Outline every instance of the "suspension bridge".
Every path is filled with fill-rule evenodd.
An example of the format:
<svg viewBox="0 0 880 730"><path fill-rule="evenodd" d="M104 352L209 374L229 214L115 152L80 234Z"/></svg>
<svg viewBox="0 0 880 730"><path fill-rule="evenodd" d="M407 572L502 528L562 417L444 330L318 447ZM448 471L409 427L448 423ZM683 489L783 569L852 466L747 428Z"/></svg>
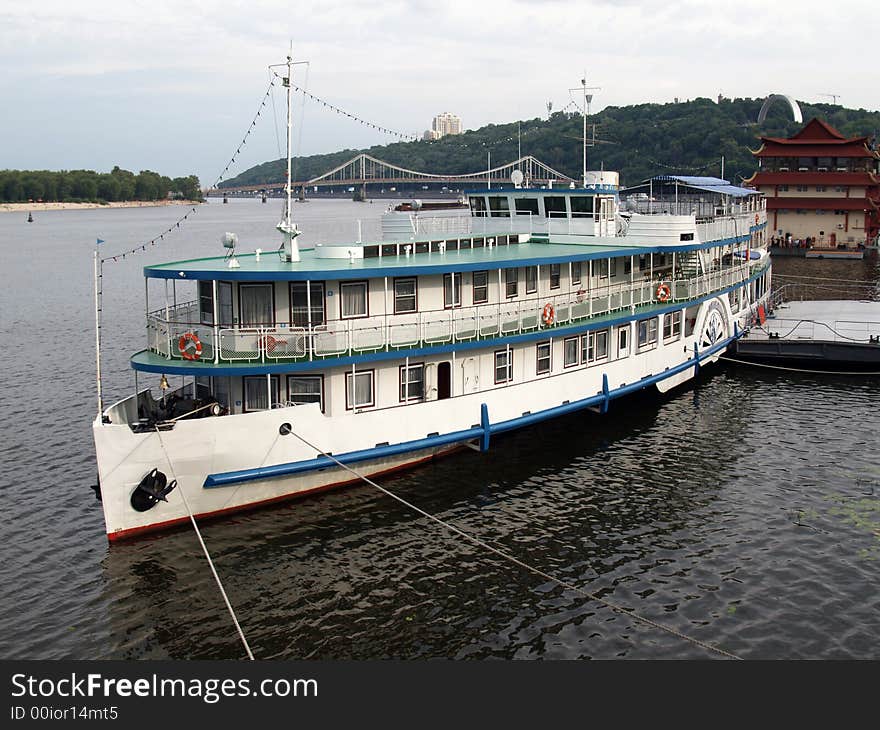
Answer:
<svg viewBox="0 0 880 730"><path fill-rule="evenodd" d="M433 188L440 186L457 188L509 184L514 170L520 170L525 186L568 185L579 182L552 168L531 155L523 156L514 161L484 170L460 175L428 173L413 170L361 153L350 160L314 178L292 182L293 191L308 189L358 188L365 193L367 185L386 187L401 185L429 185ZM215 188L208 191L209 195L228 195L269 194L284 192L285 181L252 185Z"/></svg>

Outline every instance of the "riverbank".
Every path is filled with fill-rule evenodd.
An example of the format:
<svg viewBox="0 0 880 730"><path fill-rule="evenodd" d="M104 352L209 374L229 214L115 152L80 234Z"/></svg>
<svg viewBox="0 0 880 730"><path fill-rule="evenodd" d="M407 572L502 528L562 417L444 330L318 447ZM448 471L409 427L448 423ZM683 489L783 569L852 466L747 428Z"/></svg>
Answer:
<svg viewBox="0 0 880 730"><path fill-rule="evenodd" d="M39 202L17 203L0 203L0 212L31 212L55 210L68 210L114 208L157 207L171 205L184 205L189 206L201 204L197 201L185 200L163 200L161 201L125 201L102 203L85 202L81 203L67 202Z"/></svg>

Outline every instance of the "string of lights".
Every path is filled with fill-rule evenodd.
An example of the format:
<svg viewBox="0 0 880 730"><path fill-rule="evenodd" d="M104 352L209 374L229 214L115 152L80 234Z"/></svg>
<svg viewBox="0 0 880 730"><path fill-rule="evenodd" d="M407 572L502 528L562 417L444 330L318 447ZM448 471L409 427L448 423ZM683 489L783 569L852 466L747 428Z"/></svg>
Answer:
<svg viewBox="0 0 880 730"><path fill-rule="evenodd" d="M166 235L170 234L180 228L181 224L197 211L197 207L193 207L167 229L153 238L128 250L99 259L101 264L109 261L116 262L124 259L128 256L146 251L148 246L152 247L163 241ZM272 78L252 121L233 155L220 174L212 187L216 188L223 180L230 167L235 163L236 158L240 153L262 114L263 109L270 98L271 93L277 78Z"/></svg>

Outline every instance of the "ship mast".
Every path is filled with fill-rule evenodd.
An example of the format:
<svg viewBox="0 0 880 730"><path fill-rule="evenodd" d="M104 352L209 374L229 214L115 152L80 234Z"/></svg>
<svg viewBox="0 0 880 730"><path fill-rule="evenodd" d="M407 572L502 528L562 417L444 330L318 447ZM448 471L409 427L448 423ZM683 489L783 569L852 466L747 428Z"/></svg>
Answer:
<svg viewBox="0 0 880 730"><path fill-rule="evenodd" d="M292 45L286 61L287 75L282 78L282 83L287 91L287 159L285 191L286 197L285 219L277 225L277 229L282 232L284 238L282 248L282 260L286 262L300 262L299 248L296 239L301 233L292 220L291 214L292 202L292 181L291 177L292 143L292 105L291 100L292 78Z"/></svg>
<svg viewBox="0 0 880 730"><path fill-rule="evenodd" d="M587 118L589 110L589 105L594 95L586 93L590 91L600 90L600 87L587 87L586 72L584 72L584 76L581 80L581 87L576 87L569 90L570 94L575 91L582 91L583 95L582 107L581 107L583 122L583 188L587 188L587 149L588 145L587 128ZM576 106L578 102L574 102Z"/></svg>

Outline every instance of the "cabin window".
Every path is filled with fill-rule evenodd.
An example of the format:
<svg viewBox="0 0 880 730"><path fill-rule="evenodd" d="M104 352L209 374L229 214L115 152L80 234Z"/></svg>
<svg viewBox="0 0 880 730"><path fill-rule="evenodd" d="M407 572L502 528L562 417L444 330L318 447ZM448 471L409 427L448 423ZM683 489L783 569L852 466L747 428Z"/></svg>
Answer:
<svg viewBox="0 0 880 730"><path fill-rule="evenodd" d="M638 321L638 347L643 348L656 343L657 339L658 322L656 316L651 318Z"/></svg>
<svg viewBox="0 0 880 730"><path fill-rule="evenodd" d="M582 277L582 266L581 262L572 262L571 267L571 285L580 285Z"/></svg>
<svg viewBox="0 0 880 730"><path fill-rule="evenodd" d="M592 217L594 208L594 198L591 196L570 196L569 201L573 218L577 218Z"/></svg>
<svg viewBox="0 0 880 730"><path fill-rule="evenodd" d="M648 267L648 257L644 254L639 254L639 272L646 270Z"/></svg>
<svg viewBox="0 0 880 730"><path fill-rule="evenodd" d="M444 309L462 307L461 292L461 273L444 274L443 280L444 302Z"/></svg>
<svg viewBox="0 0 880 730"><path fill-rule="evenodd" d="M324 412L323 385L323 376L288 376L288 402L296 404L318 403L322 412Z"/></svg>
<svg viewBox="0 0 880 730"><path fill-rule="evenodd" d="M539 204L537 198L515 198L515 205L516 215L524 215L522 216L532 215L537 216L539 213Z"/></svg>
<svg viewBox="0 0 880 730"><path fill-rule="evenodd" d="M400 366L400 383L399 396L400 402L409 402L422 400L424 397L424 364L420 364L405 366Z"/></svg>
<svg viewBox="0 0 880 730"><path fill-rule="evenodd" d="M402 278L394 280L394 313L396 314L417 312L417 278Z"/></svg>
<svg viewBox="0 0 880 730"><path fill-rule="evenodd" d="M374 245L372 246L363 246L363 254L364 258L373 258L379 256L379 247Z"/></svg>
<svg viewBox="0 0 880 730"><path fill-rule="evenodd" d="M581 337L581 363L590 363L607 358L608 354L608 330L600 330L602 331L589 332Z"/></svg>
<svg viewBox="0 0 880 730"><path fill-rule="evenodd" d="M546 341L537 343L536 350L536 374L540 375L548 373L551 371L551 345L550 341Z"/></svg>
<svg viewBox="0 0 880 730"><path fill-rule="evenodd" d="M214 325L213 281L199 281L199 297L200 319L201 324L208 325Z"/></svg>
<svg viewBox="0 0 880 730"><path fill-rule="evenodd" d="M728 294L731 310L734 314L739 311L739 305L740 289L738 288L729 292Z"/></svg>
<svg viewBox="0 0 880 730"><path fill-rule="evenodd" d="M494 352L495 365L494 366L494 380L495 384L510 382L513 380L513 352L508 349Z"/></svg>
<svg viewBox="0 0 880 730"><path fill-rule="evenodd" d="M274 297L273 284L241 284L239 288L240 304L240 321L242 326L249 327L274 324Z"/></svg>
<svg viewBox="0 0 880 730"><path fill-rule="evenodd" d="M680 236L680 241L693 241L694 239L694 234L695 233L692 232L688 233L681 233Z"/></svg>
<svg viewBox="0 0 880 730"><path fill-rule="evenodd" d="M269 410L271 404L279 403L279 376L270 376L271 390L271 403L269 401L269 393L267 389L267 380L266 376L249 376L243 378L244 383L244 412L250 412L254 411Z"/></svg>
<svg viewBox="0 0 880 730"><path fill-rule="evenodd" d="M470 206L472 215L480 217L484 217L486 214L486 205L485 200L482 196L470 197Z"/></svg>
<svg viewBox="0 0 880 730"><path fill-rule="evenodd" d="M609 259L609 277L615 277L617 273L617 259Z"/></svg>
<svg viewBox="0 0 880 730"><path fill-rule="evenodd" d="M681 331L682 314L680 309L676 311L665 313L663 317L663 335L665 341L673 338L679 338Z"/></svg>
<svg viewBox="0 0 880 730"><path fill-rule="evenodd" d="M518 268L509 268L505 270L505 279L506 297L510 298L518 296Z"/></svg>
<svg viewBox="0 0 880 730"><path fill-rule="evenodd" d="M368 316L368 304L367 300L368 288L368 282L364 281L358 282L344 282L340 284L340 298L341 318L356 318Z"/></svg>
<svg viewBox="0 0 880 730"><path fill-rule="evenodd" d="M578 365L579 361L579 355L578 338L575 337L565 339L563 344L564 360L564 367L566 368Z"/></svg>
<svg viewBox="0 0 880 730"><path fill-rule="evenodd" d="M346 372L346 410L350 410L371 407L375 405L374 381L375 371L370 370L366 371L359 371L355 373Z"/></svg>
<svg viewBox="0 0 880 730"><path fill-rule="evenodd" d="M230 395L231 385L229 377L212 377L212 394L216 401L227 409L231 409L231 400Z"/></svg>
<svg viewBox="0 0 880 730"><path fill-rule="evenodd" d="M566 206L565 197L561 196L545 196L544 199L545 217L550 218L565 218L567 214L566 211Z"/></svg>
<svg viewBox="0 0 880 730"><path fill-rule="evenodd" d="M556 263L550 265L550 289L556 289L560 288L561 268L560 264Z"/></svg>
<svg viewBox="0 0 880 730"><path fill-rule="evenodd" d="M293 327L305 328L309 326L320 326L325 324L326 319L324 305L324 282L309 282L307 288L307 283L298 281L290 283L290 299L291 305L290 320ZM311 317L310 315L309 304L311 308Z"/></svg>
<svg viewBox="0 0 880 730"><path fill-rule="evenodd" d="M608 278L609 274L609 259L600 259L597 261L598 269L598 278L603 279Z"/></svg>
<svg viewBox="0 0 880 730"><path fill-rule="evenodd" d="M508 200L506 196L491 196L488 198L490 214L493 217L509 217L510 214Z"/></svg>
<svg viewBox="0 0 880 730"><path fill-rule="evenodd" d="M475 271L473 274L473 303L475 304L488 303L488 271Z"/></svg>
<svg viewBox="0 0 880 730"><path fill-rule="evenodd" d="M222 327L231 327L234 323L233 300L233 288L231 283L227 282L218 282L219 325Z"/></svg>
<svg viewBox="0 0 880 730"><path fill-rule="evenodd" d="M525 269L525 287L526 294L536 293L537 289L538 271L537 266L530 266Z"/></svg>
<svg viewBox="0 0 880 730"><path fill-rule="evenodd" d="M624 266L623 271L624 275L630 274L632 270L632 257L625 257L623 261L624 261Z"/></svg>

